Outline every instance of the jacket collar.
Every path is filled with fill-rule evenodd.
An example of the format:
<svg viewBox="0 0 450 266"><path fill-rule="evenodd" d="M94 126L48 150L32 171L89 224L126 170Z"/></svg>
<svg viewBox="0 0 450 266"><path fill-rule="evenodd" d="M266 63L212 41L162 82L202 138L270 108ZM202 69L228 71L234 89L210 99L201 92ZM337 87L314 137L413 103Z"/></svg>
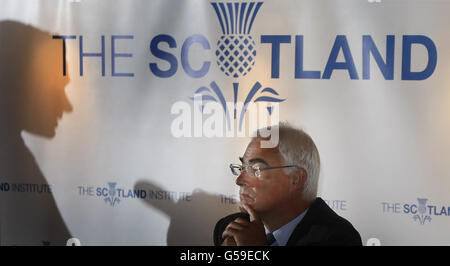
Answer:
<svg viewBox="0 0 450 266"><path fill-rule="evenodd" d="M299 241L307 235L314 235L314 232L320 231L318 227L322 227L319 225L315 225L315 222L320 214L327 205L320 197L317 197L308 209L308 211L305 216L301 221L296 227L292 233L286 245L289 246L298 244Z"/></svg>

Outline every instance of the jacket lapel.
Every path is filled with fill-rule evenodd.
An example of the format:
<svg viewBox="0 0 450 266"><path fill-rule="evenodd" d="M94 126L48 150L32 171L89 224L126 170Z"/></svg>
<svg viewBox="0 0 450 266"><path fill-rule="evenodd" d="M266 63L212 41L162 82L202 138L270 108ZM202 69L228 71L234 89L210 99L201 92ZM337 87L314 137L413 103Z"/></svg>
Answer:
<svg viewBox="0 0 450 266"><path fill-rule="evenodd" d="M322 226L318 225L314 225L314 221L315 222L319 214L323 208L322 204L326 204L322 199L318 197L310 206L308 211L305 216L302 220L296 227L290 237L286 245L287 246L306 244L317 242L316 239L320 239L326 232Z"/></svg>

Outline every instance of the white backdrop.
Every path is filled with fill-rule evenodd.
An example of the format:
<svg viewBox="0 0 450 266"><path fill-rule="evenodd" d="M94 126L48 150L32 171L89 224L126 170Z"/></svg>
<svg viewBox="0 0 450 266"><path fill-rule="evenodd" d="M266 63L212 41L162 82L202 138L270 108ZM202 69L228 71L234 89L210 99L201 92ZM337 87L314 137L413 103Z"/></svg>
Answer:
<svg viewBox="0 0 450 266"><path fill-rule="evenodd" d="M238 101L243 102L255 82L278 92L280 119L304 129L316 142L322 161L319 193L337 213L349 220L360 233L365 244L370 238L378 238L382 245L450 245L450 163L450 111L449 72L450 66L449 1L389 0L374 2L359 0L324 1L304 0L264 1L255 16L250 35L255 44L254 64L248 74L234 78L221 71L216 56L217 43L224 34L212 1L202 0L83 0L79 1L51 0L0 0L0 22L11 28L26 25L48 33L48 41L55 45L54 53L62 54L62 40L51 36L72 36L66 42L67 75L70 79L64 89L71 108L63 114L52 138L24 129L21 133L25 149L29 150L43 178L24 181L7 171L0 172L1 245L56 245L65 243L61 236L48 234L53 224L65 223L69 235L79 239L82 245L212 245L212 233L216 220L237 209L237 187L227 165L242 155L249 140L245 137L174 137L170 128L177 116L170 111L176 102L183 101L193 108L191 98L198 89L216 82L227 101L233 102L233 83L239 83ZM387 60L386 36L393 36L393 78L387 80L370 51L370 78L363 79L363 43L363 36L370 36L383 61ZM419 36L428 43L411 43L411 71L415 77L429 66L426 79L409 80L402 75L405 50L408 46L405 36ZM316 78L296 78L296 36L303 36L303 71L320 71ZM55 220L47 221L40 209L26 203L43 199L55 201ZM4 140L2 166L30 167L10 157ZM84 53L102 53L102 35L104 39L103 57L82 56L84 75L80 76L80 41ZM183 43L192 35L203 36L185 50L186 61L182 61ZM35 191L23 184L50 185L51 193ZM112 75L112 41L115 47L115 73L134 74L130 76ZM152 62L169 77L162 77L150 69ZM34 73L49 65L47 59L37 63ZM202 77L193 77L182 63L186 63ZM334 67L329 78L325 75L327 63ZM151 45L162 34L162 40L152 52ZM276 40L281 41L279 58L275 54ZM10 35L1 33L0 42L3 46ZM208 71L198 72L206 61L210 63ZM3 70L15 62L2 60ZM278 58L279 62L278 78L273 73ZM337 59L330 56L333 46L337 49ZM271 35L275 36L269 44L262 40ZM352 79L349 72L356 69L357 79ZM139 197L128 195L128 190L135 190ZM436 64L433 68L433 47L435 46ZM7 131L8 124L2 122L2 131ZM102 77L102 57L106 73ZM63 76L61 68L54 78ZM29 72L19 74L26 80ZM15 106L11 113L25 107ZM227 12L228 2L221 2ZM170 39L177 44L169 47ZM37 98L47 99L44 93Z"/></svg>

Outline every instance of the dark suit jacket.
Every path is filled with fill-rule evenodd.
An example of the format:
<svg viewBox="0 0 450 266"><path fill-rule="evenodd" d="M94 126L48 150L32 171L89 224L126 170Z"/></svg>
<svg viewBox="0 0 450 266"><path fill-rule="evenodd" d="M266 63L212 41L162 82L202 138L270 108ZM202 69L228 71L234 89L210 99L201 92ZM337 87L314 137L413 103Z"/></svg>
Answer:
<svg viewBox="0 0 450 266"><path fill-rule="evenodd" d="M362 246L362 241L360 235L350 222L336 214L319 196L310 206L308 211L304 217L294 230L289 239L286 245L291 246L318 245L330 245L334 246L341 245L353 245ZM245 213L234 213L219 220L216 225L214 231L214 244L217 246L224 242L221 236L227 225L232 221L239 217L249 219L249 215Z"/></svg>

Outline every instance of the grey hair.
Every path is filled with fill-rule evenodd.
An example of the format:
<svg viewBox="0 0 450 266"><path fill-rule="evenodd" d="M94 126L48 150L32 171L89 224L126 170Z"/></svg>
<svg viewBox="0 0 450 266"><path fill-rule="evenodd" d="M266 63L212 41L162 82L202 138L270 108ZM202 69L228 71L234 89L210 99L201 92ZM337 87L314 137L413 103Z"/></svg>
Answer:
<svg viewBox="0 0 450 266"><path fill-rule="evenodd" d="M320 170L320 158L318 150L312 138L305 132L301 129L294 128L286 122L282 122L277 126L272 126L271 131L278 129L279 135L279 141L278 148L283 158L286 165L296 165L306 170L307 174L307 178L302 192L302 196L305 201L312 202L317 197L318 185ZM294 172L296 168L285 168L285 169L289 175ZM258 129L256 136L252 139L262 138L259 132L263 129Z"/></svg>

